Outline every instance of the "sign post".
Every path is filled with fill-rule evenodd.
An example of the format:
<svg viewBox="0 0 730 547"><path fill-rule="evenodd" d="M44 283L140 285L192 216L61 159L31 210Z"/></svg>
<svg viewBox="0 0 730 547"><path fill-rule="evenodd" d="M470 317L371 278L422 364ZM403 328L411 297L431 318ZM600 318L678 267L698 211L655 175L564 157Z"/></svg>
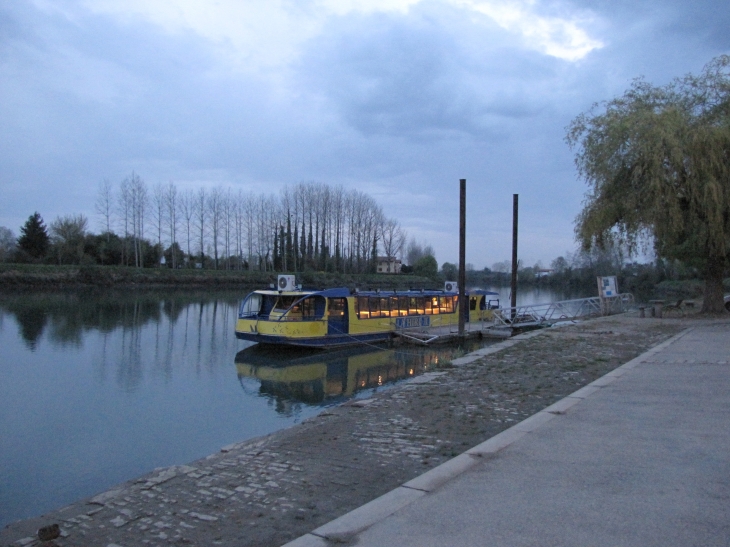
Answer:
<svg viewBox="0 0 730 547"><path fill-rule="evenodd" d="M606 303L606 298L618 295L617 276L606 276L604 277L597 277L598 289L599 296L601 300L601 309L602 315L608 315L608 307Z"/></svg>

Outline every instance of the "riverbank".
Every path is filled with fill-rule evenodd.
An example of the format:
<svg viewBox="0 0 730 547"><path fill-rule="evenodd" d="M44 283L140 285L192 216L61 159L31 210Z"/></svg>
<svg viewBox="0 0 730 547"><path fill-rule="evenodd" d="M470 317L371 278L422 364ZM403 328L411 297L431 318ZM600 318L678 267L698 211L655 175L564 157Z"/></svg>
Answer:
<svg viewBox="0 0 730 547"><path fill-rule="evenodd" d="M223 270L152 268L138 268L115 266L63 266L24 264L0 264L0 291L61 289L98 287L103 288L246 288L250 289L267 287L277 279L275 272ZM307 271L296 273L297 281L306 288L348 287L392 289L424 288L437 286L437 282L420 276L385 274L344 274Z"/></svg>
<svg viewBox="0 0 730 547"><path fill-rule="evenodd" d="M266 437L226 447L221 452L190 464L163 469L99 495L38 518L11 524L0 532L0 545L30 545L38 527L58 523L64 535L54 541L57 546L96 545L281 545L363 504L455 456L555 402L692 324L697 318L656 320L621 315L530 333L480 352L481 357L440 364L441 369L365 400L357 400L325 412L297 426Z"/></svg>

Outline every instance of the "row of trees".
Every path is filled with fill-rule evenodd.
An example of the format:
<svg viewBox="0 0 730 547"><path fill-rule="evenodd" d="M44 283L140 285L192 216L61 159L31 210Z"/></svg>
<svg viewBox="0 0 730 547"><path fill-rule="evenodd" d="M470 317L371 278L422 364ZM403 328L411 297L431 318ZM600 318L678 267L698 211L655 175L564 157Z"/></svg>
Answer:
<svg viewBox="0 0 730 547"><path fill-rule="evenodd" d="M172 267L178 267L181 259L194 259L202 267L233 269L253 268L262 270L293 271L312 269L357 273L373 270L379 250L386 256L397 257L402 253L407 236L396 220L387 218L378 204L365 193L317 183L303 183L284 189L280 195L257 195L221 188L178 191L174 183L153 185L151 192L136 174L121 182L117 193L107 180L102 184L96 206L107 235L120 230L125 238L131 238L135 265L139 266L146 221L151 231L153 244L165 250Z"/></svg>
<svg viewBox="0 0 730 547"><path fill-rule="evenodd" d="M278 195L256 195L219 187L180 191L174 183L156 184L150 188L137 174L133 173L116 187L106 180L100 186L95 208L103 231L97 235L88 232L88 219L81 214L57 218L47 230L39 213L32 215L21 230L17 251L12 253L12 233L4 227L0 231L0 255L0 260L51 261L61 264L95 263L127 265L141 267L163 263L170 267L208 267L218 269L251 269L285 271L299 271L310 269L355 273L374 272L378 255L400 259L405 251L406 233L397 220L387 218L379 204L366 193L315 183L302 183L285 189ZM413 241L410 248L421 247Z"/></svg>
<svg viewBox="0 0 730 547"><path fill-rule="evenodd" d="M640 301L667 295L665 291L675 290L677 296L696 297L697 284L683 282L699 279L700 271L679 261L657 258L652 262L640 263L629 261L625 250L613 245L608 245L602 249L595 246L589 249L579 248L574 252L569 252L552 260L546 268L540 261L531 266L518 261L518 287L546 287L564 294L580 297L597 293L596 279L600 276L616 275L620 292L630 292ZM486 287L509 287L511 282L511 261L502 261L478 271L471 264L466 265L467 286ZM446 262L442 265L440 273L443 278L449 280L457 280L458 268L456 264ZM660 288L656 287L664 282L669 282Z"/></svg>

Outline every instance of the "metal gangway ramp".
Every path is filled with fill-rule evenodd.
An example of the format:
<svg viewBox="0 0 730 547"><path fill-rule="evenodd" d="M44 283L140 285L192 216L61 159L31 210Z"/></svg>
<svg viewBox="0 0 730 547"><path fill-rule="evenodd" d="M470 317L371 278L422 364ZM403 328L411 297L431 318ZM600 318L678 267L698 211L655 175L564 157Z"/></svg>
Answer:
<svg viewBox="0 0 730 547"><path fill-rule="evenodd" d="M492 309L491 319L484 317L479 320L465 323L464 337L485 336L509 337L513 329L543 327L565 321L573 321L590 317L623 313L633 306L634 300L630 292L609 297L594 297L506 308ZM451 341L459 338L457 325L405 328L398 328L393 332L394 336L407 342L419 345L427 345Z"/></svg>
<svg viewBox="0 0 730 547"><path fill-rule="evenodd" d="M593 316L611 315L626 312L634 303L633 295L629 293L625 293L608 297L594 297L531 305L494 309L494 324L492 328L517 328L538 327L565 321L572 321Z"/></svg>

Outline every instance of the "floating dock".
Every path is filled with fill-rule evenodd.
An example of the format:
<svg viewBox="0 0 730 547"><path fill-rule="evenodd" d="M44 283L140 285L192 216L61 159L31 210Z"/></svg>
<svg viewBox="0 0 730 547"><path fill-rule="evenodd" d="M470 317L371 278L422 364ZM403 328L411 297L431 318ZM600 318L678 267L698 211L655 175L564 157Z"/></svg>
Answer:
<svg viewBox="0 0 730 547"><path fill-rule="evenodd" d="M457 325L432 327L398 328L393 332L395 336L406 342L421 345L452 342L460 338L489 337L508 338L516 330L546 327L556 323L627 312L634 302L633 297L629 292L609 297L593 297L510 308L501 308L493 310L493 320L466 322L464 334L460 336Z"/></svg>

